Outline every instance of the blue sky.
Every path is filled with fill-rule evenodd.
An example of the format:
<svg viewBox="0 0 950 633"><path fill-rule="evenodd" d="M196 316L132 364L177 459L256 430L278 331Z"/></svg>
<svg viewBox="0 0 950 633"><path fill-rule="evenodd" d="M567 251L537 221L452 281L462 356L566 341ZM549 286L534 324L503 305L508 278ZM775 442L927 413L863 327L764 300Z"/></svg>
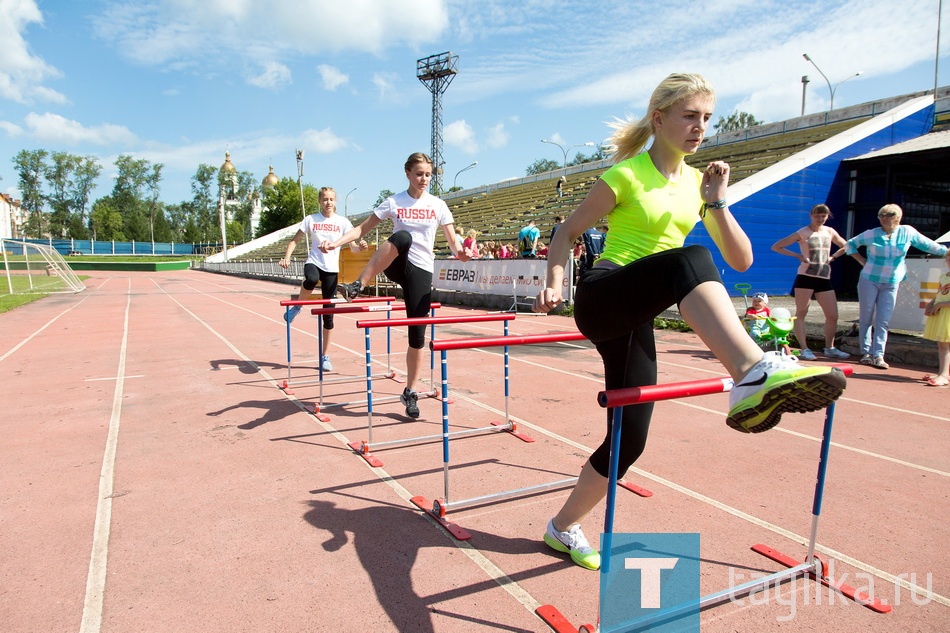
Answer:
<svg viewBox="0 0 950 633"><path fill-rule="evenodd" d="M459 56L459 73L443 97L445 187L453 186L457 172L477 160L478 166L457 176L459 186L470 187L518 177L539 157L562 161L562 152L542 138L570 146L605 140L613 117L641 116L650 92L667 73L685 71L706 74L718 91L715 119L738 109L770 122L800 115L803 75L809 75L806 112L821 112L829 107L829 85L801 55L807 52L833 84L864 71L836 88L835 108L934 87L939 0L829 0L806 2L779 0L722 0L715 2L508 0L324 0L0 0L0 190L18 196L12 157L21 149L44 149L98 157L105 170L92 199L110 193L114 158L122 153L164 164L161 200L171 204L191 198L190 179L200 162L220 166L227 149L237 167L263 179L271 163L279 176L297 177L295 149L305 150L305 183L336 188L341 212L346 194L350 214L368 210L382 189L405 190L404 159L414 151L430 151L431 94L416 77L416 59L448 51ZM947 14L944 10L938 85L948 84Z"/></svg>

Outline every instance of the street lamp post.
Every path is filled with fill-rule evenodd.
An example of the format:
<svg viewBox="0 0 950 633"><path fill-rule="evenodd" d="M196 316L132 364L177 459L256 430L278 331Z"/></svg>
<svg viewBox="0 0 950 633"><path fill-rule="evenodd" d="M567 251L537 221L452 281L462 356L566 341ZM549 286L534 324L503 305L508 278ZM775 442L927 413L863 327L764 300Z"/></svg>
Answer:
<svg viewBox="0 0 950 633"><path fill-rule="evenodd" d="M809 55L807 53L803 54L804 59L810 62L818 71L825 80L828 86L830 94L830 104L829 111L834 109L834 98L837 88L843 83L848 80L861 75L864 71L858 71L852 75L838 82L833 86L828 78Z"/></svg>
<svg viewBox="0 0 950 633"><path fill-rule="evenodd" d="M295 149L298 172L298 183L300 198L302 215L302 219L305 220L307 215L306 210L304 196L304 190L302 180L304 173L304 150L300 149ZM308 253L310 249L309 235L305 233L305 242Z"/></svg>
<svg viewBox="0 0 950 633"><path fill-rule="evenodd" d="M453 189L455 189L457 185L457 179L460 174L468 170L472 169L478 165L478 161L475 161L470 164L456 173L453 182Z"/></svg>
<svg viewBox="0 0 950 633"><path fill-rule="evenodd" d="M353 192L357 190L357 187L355 187L349 191L346 195L344 201L344 216L348 217L348 198Z"/></svg>
<svg viewBox="0 0 950 633"><path fill-rule="evenodd" d="M802 97L801 112L801 116L804 116L805 112L806 98L806 91L807 85L810 81L807 75L803 75L801 79L802 85Z"/></svg>
<svg viewBox="0 0 950 633"><path fill-rule="evenodd" d="M562 151L563 155L563 167L566 168L567 166L567 156L570 150L575 148L582 147L596 147L595 143L591 142L588 142L576 145L570 146L566 148L562 145L556 142L548 140L542 139L541 142L551 144L557 146Z"/></svg>

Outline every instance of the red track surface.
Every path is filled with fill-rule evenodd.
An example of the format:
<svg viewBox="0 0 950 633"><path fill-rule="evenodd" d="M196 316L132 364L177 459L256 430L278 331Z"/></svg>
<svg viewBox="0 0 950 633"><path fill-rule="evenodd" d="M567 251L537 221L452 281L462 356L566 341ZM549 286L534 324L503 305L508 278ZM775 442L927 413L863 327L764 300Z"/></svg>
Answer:
<svg viewBox="0 0 950 633"><path fill-rule="evenodd" d="M322 423L310 414L319 387L299 387L291 397L277 388L286 375L285 328L279 303L294 291L290 286L189 271L161 273L92 273L81 296L53 296L0 316L3 442L0 446L0 618L4 632L96 631L549 631L533 611L550 603L574 626L596 620L599 575L577 567L542 544L539 536L567 493L563 490L451 512L446 517L472 533L472 540L458 543L408 501L412 496L443 497L442 444L401 446L378 452L385 467L373 470L346 445L366 437L366 407L326 409L331 421ZM804 579L787 583L769 595L704 610L702 631L946 631L950 622L950 553L946 544L950 499L950 392L917 383L923 369L899 366L885 372L857 365L837 409L818 542L834 576L895 606L891 614L876 614ZM775 430L757 435L736 434L724 424L727 394L658 403L646 453L625 478L654 492L651 498L618 493L616 532L700 532L702 540L702 592L711 593L782 568L749 548L760 542L800 560L809 534L822 414L787 415ZM574 476L603 433L606 415L595 400L602 386L600 358L586 342L511 348L511 417L537 441L529 444L503 433L452 441L451 497L466 499ZM448 351L453 429L477 428L501 419L504 403L501 348ZM722 376L723 370L693 334L658 332L661 383ZM420 420L407 422L398 403L374 406L374 441L441 433L441 401L422 398ZM354 315L337 315L331 377L364 375L363 336ZM316 376L316 319L303 313L293 325L294 376ZM569 318L520 316L510 325L513 336L576 330ZM498 336L500 323L439 326L437 338ZM365 398L365 383L324 385L324 404ZM393 330L394 368L403 368L404 329ZM584 525L595 544L603 524L603 506ZM373 397L394 396L403 385L378 379ZM461 309L441 308L439 315L463 314Z"/></svg>

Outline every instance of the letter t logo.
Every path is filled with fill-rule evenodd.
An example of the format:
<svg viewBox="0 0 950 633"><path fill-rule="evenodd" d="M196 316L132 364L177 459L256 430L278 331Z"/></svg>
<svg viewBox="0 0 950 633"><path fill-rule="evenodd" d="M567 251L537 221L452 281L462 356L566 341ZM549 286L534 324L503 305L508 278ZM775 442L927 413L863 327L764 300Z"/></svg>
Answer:
<svg viewBox="0 0 950 633"><path fill-rule="evenodd" d="M669 570L674 568L679 559L675 558L624 558L625 569L639 569L641 573L641 608L659 609L661 605L661 570Z"/></svg>

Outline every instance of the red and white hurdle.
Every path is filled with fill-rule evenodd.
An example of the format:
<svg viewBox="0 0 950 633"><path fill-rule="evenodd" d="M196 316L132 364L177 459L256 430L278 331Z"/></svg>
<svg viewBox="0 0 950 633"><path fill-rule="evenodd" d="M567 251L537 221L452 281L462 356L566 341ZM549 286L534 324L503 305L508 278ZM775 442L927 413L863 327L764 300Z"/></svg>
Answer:
<svg viewBox="0 0 950 633"><path fill-rule="evenodd" d="M843 583L835 581L827 575L828 563L815 552L816 547L818 520L821 509L835 407L834 402L826 409L813 502L811 532L805 562L798 561L764 544L753 545L751 549L788 568L721 591L703 596L696 600L662 610L661 614L645 619L625 621L608 630L586 624L576 629L552 605L543 605L535 611L556 632L604 633L637 630L648 630L653 626L672 623L681 618L699 611L752 593L758 590L800 577L812 578L875 612L884 613L891 611L891 606ZM611 454L607 493L604 536L602 543L602 577L610 572L613 526L616 497L614 484L618 476L623 406L731 391L733 387L732 378L721 378L603 391L598 394L598 403L605 408L612 408ZM847 376L854 372L851 365L835 365Z"/></svg>
<svg viewBox="0 0 950 633"><path fill-rule="evenodd" d="M508 337L508 324L517 317L513 314L483 314L481 315L468 315L408 318L385 320L365 320L357 321L356 326L365 330L364 335L367 359L371 357L370 329L379 327L414 326L425 325L431 327L433 338L436 325L471 323L504 322L504 336ZM382 462L370 451L374 449L379 449L430 441L437 441L443 438L442 434L406 438L375 443L373 439L372 400L368 404L368 441L352 441L348 445L373 467L383 466ZM488 427L453 432L448 435L455 437L490 432L508 431L515 434L511 425L495 425ZM438 397L438 391L433 388L432 392L418 395L428 397ZM372 385L367 375L367 391L372 394ZM430 376L430 384L435 384Z"/></svg>
<svg viewBox="0 0 950 633"><path fill-rule="evenodd" d="M382 377L392 379L400 383L391 367L390 359L391 355L387 352L387 372L381 375L373 375L372 370L372 357L368 347L365 358L367 389L367 399L323 405L323 389L324 383L322 379L323 371L321 366L319 371L321 377L318 403L314 405L314 415L326 423L330 419L321 412L326 408L368 404L371 416L373 402L372 385L372 379ZM389 313L396 311L406 311L406 305L395 305L377 306L348 304L340 307L322 308L315 308L311 310L312 314L319 316L330 314L345 314L383 312L387 313L387 318L380 320L380 325L387 327L387 351L390 348L389 337L392 318L388 318ZM435 310L442 307L440 303L434 302L430 304L431 315L435 316ZM385 402L398 400L400 396L391 396L376 402ZM338 380L336 382L350 382L362 379L352 377Z"/></svg>
<svg viewBox="0 0 950 633"><path fill-rule="evenodd" d="M323 337L322 316L318 316L317 322L318 352L317 358L318 378L305 380L292 381L292 371L291 324L289 320L290 309L295 306L323 308L335 306L340 304L349 305L343 298L332 298L322 299L292 300L281 300L279 304L285 308L286 339L287 359L287 377L279 387L289 395L293 394L292 386L302 386L323 383L324 379L320 357L323 347ZM389 305L398 298L394 296L381 296L379 297L358 297L351 302L354 303L363 304L385 302ZM377 377L391 378L394 374L389 369L389 375L382 374ZM337 380L353 380L353 378ZM390 363L387 359L387 369Z"/></svg>
<svg viewBox="0 0 950 633"><path fill-rule="evenodd" d="M483 337L430 341L430 349L440 352L442 374L443 476L444 484L443 497L435 499L431 504L424 496L418 495L411 498L412 503L432 516L451 534L459 540L467 540L472 536L463 528L445 519L448 510L482 505L489 502L529 495L568 487L578 481L576 477L488 494L464 500L451 500L449 486L450 477L448 377L447 351L451 350L472 349L490 347L504 347L505 423L492 423L504 427L510 426L512 434L517 431L517 425L510 419L509 410L510 388L510 370L509 347L515 345L558 343L587 340L581 333L576 331L530 335L495 337ZM652 496L652 492L624 481L620 481L616 484L644 497Z"/></svg>

